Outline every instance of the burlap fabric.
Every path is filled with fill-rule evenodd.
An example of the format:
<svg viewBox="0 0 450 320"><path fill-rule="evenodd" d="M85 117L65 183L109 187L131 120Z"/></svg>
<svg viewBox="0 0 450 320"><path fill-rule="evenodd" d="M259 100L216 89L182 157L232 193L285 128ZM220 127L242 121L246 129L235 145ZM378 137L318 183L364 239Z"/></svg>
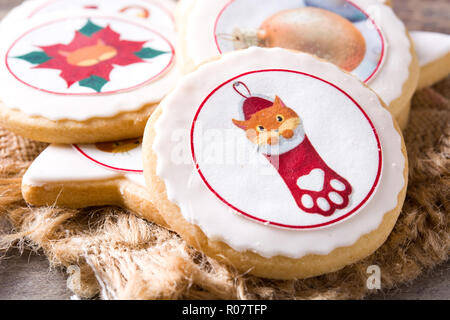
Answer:
<svg viewBox="0 0 450 320"><path fill-rule="evenodd" d="M405 134L410 164L410 180L406 202L395 229L385 244L371 256L338 272L306 280L292 281L274 281L241 274L195 251L175 234L121 209L110 207L70 210L51 208L30 208L22 201L20 190L21 175L33 159L45 148L45 144L29 141L0 129L0 197L1 214L14 228L14 232L1 237L3 251L12 245L42 251L47 255L52 265L64 268L70 277L68 283L69 288L80 297L91 298L98 294L105 299L251 299L255 298L274 299L340 299L361 298L372 292L367 289L367 266L378 265L381 269L383 290L415 278L423 271L448 259L450 244L450 159L450 77L434 87L421 90L414 96L411 120Z"/></svg>
<svg viewBox="0 0 450 320"><path fill-rule="evenodd" d="M306 280L292 281L276 281L258 278L238 273L234 270L204 256L191 248L175 234L119 208L108 207L73 210L50 208L30 208L23 202L20 191L21 176L32 161L47 145L20 138L0 128L0 227L6 223L11 232L0 234L0 256L12 246L22 249L41 250L47 255L52 266L62 268L67 272L69 288L80 297L86 298L99 297L105 299L304 299L358 299L374 292L367 289L367 266L378 265L381 269L383 291L415 278L423 272L448 259L450 244L450 153L450 77L435 86L418 92L414 97L410 123L405 134L410 164L410 178L405 205L394 230L385 244L371 256L338 272ZM438 31L450 33L448 22L449 1L423 0L402 1L394 1L396 10L412 29Z"/></svg>

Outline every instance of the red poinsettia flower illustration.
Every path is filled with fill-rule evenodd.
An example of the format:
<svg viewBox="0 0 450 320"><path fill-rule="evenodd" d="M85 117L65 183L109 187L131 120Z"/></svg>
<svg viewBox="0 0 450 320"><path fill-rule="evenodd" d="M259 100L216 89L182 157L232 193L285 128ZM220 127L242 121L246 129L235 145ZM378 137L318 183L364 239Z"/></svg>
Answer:
<svg viewBox="0 0 450 320"><path fill-rule="evenodd" d="M131 41L121 39L121 35L113 30L109 25L103 28L95 24L88 20L85 26L76 32L72 41L68 44L58 44L47 46L38 46L42 51L31 53L17 58L23 59L35 64L34 68L47 69L54 69L61 70L60 77L66 81L68 88L78 82L80 86L92 88L99 93L102 88L110 79L110 74L115 66L125 66L146 61L143 59L149 59L167 53L144 46L148 41Z"/></svg>

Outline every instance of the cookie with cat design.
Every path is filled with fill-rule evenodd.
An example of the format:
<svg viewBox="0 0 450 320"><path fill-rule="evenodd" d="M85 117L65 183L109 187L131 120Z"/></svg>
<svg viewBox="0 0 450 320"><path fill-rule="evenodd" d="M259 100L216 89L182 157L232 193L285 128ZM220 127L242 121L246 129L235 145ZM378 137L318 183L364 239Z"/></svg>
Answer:
<svg viewBox="0 0 450 320"><path fill-rule="evenodd" d="M174 29L142 22L124 15L105 14L100 10L86 10L40 14L32 18L19 20L15 23L8 22L8 28L0 27L0 60L3 65L0 69L0 124L16 133L35 140L53 143L91 143L131 138L142 135L146 121L159 102L176 83L180 74L175 64ZM61 0L54 3L66 2Z"/></svg>
<svg viewBox="0 0 450 320"><path fill-rule="evenodd" d="M412 31L411 35L414 42L421 69L420 72L420 77L418 89L421 89L432 85L447 77L450 73L450 35L441 33L418 31Z"/></svg>
<svg viewBox="0 0 450 320"><path fill-rule="evenodd" d="M134 138L120 141L107 142L83 145L51 145L40 154L31 165L22 179L22 194L27 203L36 206L55 206L71 208L82 208L92 206L114 205L123 207L145 218L161 225L165 225L164 219L160 216L149 197L143 176L142 157L142 138Z"/></svg>
<svg viewBox="0 0 450 320"><path fill-rule="evenodd" d="M179 48L184 72L189 72L209 59L225 53L254 46L265 47L280 47L312 54L335 64L364 82L381 97L402 128L405 128L409 118L410 100L417 86L419 68L413 44L405 27L385 1L375 0L271 0L262 2L257 0L181 0L176 17L179 28Z"/></svg>
<svg viewBox="0 0 450 320"><path fill-rule="evenodd" d="M206 254L232 265L241 271L264 277L279 279L306 278L337 270L370 255L384 242L392 230L403 204L407 183L407 158L401 132L380 98L363 83L334 65L307 54L279 48L254 48L225 54L219 59L203 65L186 77L163 101L147 123L143 143L144 171L147 185L152 187L150 196L157 209L163 213L168 227L177 232L190 244Z"/></svg>

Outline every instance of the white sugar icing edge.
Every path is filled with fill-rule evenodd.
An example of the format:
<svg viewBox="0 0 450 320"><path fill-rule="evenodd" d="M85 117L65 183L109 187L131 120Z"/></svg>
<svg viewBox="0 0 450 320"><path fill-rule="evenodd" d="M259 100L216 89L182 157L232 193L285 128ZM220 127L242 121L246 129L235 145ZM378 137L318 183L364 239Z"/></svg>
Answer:
<svg viewBox="0 0 450 320"><path fill-rule="evenodd" d="M25 20L29 19L30 15L37 9L46 5L50 0L27 0L22 3L14 8L1 20L0 25L0 29L5 28L10 28L12 27L21 20ZM168 12L172 12L172 19L176 6L176 2L173 0L147 0L151 4L153 3L161 7ZM132 21L141 21L142 23L146 23L151 26L153 24L151 20L140 19L136 19ZM109 12L103 12L109 15L115 12L107 11ZM66 15L65 11L58 14ZM126 16L121 15L122 17L126 18Z"/></svg>
<svg viewBox="0 0 450 320"><path fill-rule="evenodd" d="M401 20L397 18L391 7L383 4L378 0L353 0L352 2L371 15L372 18L382 31L386 42L385 56L381 70L370 80L368 84L383 100L388 105L393 101L401 96L403 92L403 84L409 79L409 68L412 58L410 50L411 44L407 34L406 28ZM186 50L185 54L193 61L195 65L199 65L212 57L219 55L214 38L215 21L221 10L231 0L218 0L214 1L204 0L195 0L195 4L189 12L190 17L185 27L186 38L184 43Z"/></svg>
<svg viewBox="0 0 450 320"><path fill-rule="evenodd" d="M450 35L441 33L420 31L412 31L410 33L414 43L416 52L418 57L420 66L423 67L441 58L450 53Z"/></svg>
<svg viewBox="0 0 450 320"><path fill-rule="evenodd" d="M405 183L403 173L405 166L405 158L402 152L402 138L396 130L390 113L381 106L378 96L352 76L342 72L333 65L319 61L310 55L292 52L277 48L273 49L252 48L227 54L218 61L201 66L197 71L185 77L184 81L161 103L162 114L155 125L156 134L153 149L157 157L157 168L156 173L165 183L168 199L179 206L183 217L190 223L198 225L208 238L225 242L233 249L242 252L248 250L268 258L279 255L295 258L300 258L308 254L316 254L325 255L339 247L351 246L362 236L371 232L379 227L385 214L396 207L398 202L397 198ZM378 132L384 153L384 168L378 189L366 207L353 217L336 225L323 229L294 231L267 226L257 223L237 214L212 194L202 182L193 164L187 165L174 165L171 160L171 137L170 133L173 128L189 130L198 107L206 96L222 82L250 70L271 69L271 68L296 70L313 74L336 84L349 93L363 108L373 122ZM211 74L220 75L215 77L211 79Z"/></svg>
<svg viewBox="0 0 450 320"><path fill-rule="evenodd" d="M20 82L12 75L4 65L0 70L0 99L6 107L23 112L29 116L40 116L50 120L67 120L84 121L94 118L111 118L123 112L130 112L139 110L147 104L155 104L160 102L164 97L176 84L181 74L177 65L177 60L174 56L174 60L167 71L149 83L134 89L112 94L106 94L91 96L84 95L68 96L48 93L35 89ZM8 28L0 28L0 62L4 63L7 51L15 39L34 26L38 26L48 21L56 20L62 18L60 13L47 14L25 21L18 21L8 25ZM104 15L94 14L89 11L81 10L63 16L68 18L73 17L105 17ZM172 30L156 30L162 34L174 45L176 37ZM106 16L126 20L123 16L109 14ZM145 23L139 23L133 20L133 23L147 27Z"/></svg>
<svg viewBox="0 0 450 320"><path fill-rule="evenodd" d="M70 145L50 145L36 158L24 175L22 182L25 185L42 187L48 184L62 183L67 182L80 182L101 181L115 179L123 177L140 186L145 188L145 182L142 174L135 174L121 173L117 171L110 170L96 164L83 156Z"/></svg>

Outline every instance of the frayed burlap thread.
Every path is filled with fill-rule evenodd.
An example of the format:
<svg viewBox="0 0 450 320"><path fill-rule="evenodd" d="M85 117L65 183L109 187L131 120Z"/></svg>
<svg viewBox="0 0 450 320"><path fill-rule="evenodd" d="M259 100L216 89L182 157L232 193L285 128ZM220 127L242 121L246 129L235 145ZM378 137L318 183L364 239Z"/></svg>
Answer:
<svg viewBox="0 0 450 320"><path fill-rule="evenodd" d="M410 165L410 178L406 202L394 230L384 245L371 256L337 272L305 280L289 281L278 281L259 278L243 274L201 254L190 247L176 234L121 209L113 207L91 208L76 210L28 207L22 199L20 191L21 176L34 158L46 145L23 139L0 129L0 214L13 227L11 231L0 236L0 246L3 253L11 246L43 251L53 267L63 268L68 274L68 288L82 298L99 297L103 299L360 299L374 292L367 289L367 267L377 264L381 270L383 291L412 280L425 271L448 259L450 244L450 104L449 99L450 77L433 88L427 88L417 93L414 98L410 124L405 133Z"/></svg>

